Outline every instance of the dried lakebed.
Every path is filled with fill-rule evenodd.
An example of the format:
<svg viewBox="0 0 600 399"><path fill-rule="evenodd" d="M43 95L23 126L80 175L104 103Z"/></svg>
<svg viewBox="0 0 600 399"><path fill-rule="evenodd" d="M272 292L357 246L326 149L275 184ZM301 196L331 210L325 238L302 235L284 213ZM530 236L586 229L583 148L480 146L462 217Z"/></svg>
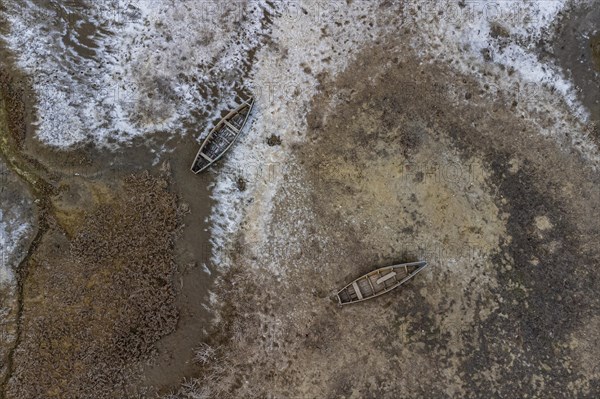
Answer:
<svg viewBox="0 0 600 399"><path fill-rule="evenodd" d="M223 279L220 338L215 340L203 377L183 387L180 393L208 392L217 397L435 397L509 395L516 391L532 396L593 396L598 390L599 371L592 360L598 356L597 312L600 304L596 295L600 283L595 274L600 255L596 240L599 227L600 196L598 175L585 157L565 149L559 138L534 134L542 120L529 121L517 115L514 92L490 92L468 77L453 70L419 62L402 43L388 42L365 51L347 70L335 78L321 77L321 93L314 98L308 118L307 144L292 147L293 155L274 200L266 241L253 239L253 225L243 224L233 256L234 269ZM425 258L430 265L420 276L392 294L360 305L339 309L331 299L332 292L375 266ZM411 81L414 92L396 90Z"/></svg>
<svg viewBox="0 0 600 399"><path fill-rule="evenodd" d="M217 170L216 203L208 199L211 175L193 176L187 168L195 153L194 128L181 135L165 130L136 140L113 153L91 145L60 152L39 141L28 120L33 105L14 70L6 71L1 92L10 117L3 135L3 156L10 169L12 197L28 191L37 208L22 213L40 224L20 267L7 318L1 388L5 397L153 397L155 393L181 397L454 397L511 396L515 390L531 397L597 397L600 390L597 266L600 198L594 130L587 134L579 111L590 108L591 122L597 121L596 36L586 35L598 13L554 14L563 6L554 1L536 15L535 5L527 5L527 16L556 19L552 27L540 22L524 28L510 21L496 20L489 33L464 41L470 29L488 28L486 19L471 20L462 31L443 18L421 13L415 4L382 2L376 28L360 17L364 31L349 30L335 18L359 19L360 15L373 15L378 4L354 2L306 36L296 34L302 22L314 27L314 8L294 18L273 17L274 30L250 67L255 86L269 85L273 76L286 76L300 89L257 100L257 113L247 132ZM339 309L331 297L338 288L375 267L419 259L427 260L430 267L403 288L365 304ZM582 88L580 108L565 79L551 66L554 55ZM263 182L243 178L251 151L253 165L276 165ZM205 220L212 205L213 237L221 247L210 248ZM532 85L520 73L538 72L545 85ZM141 43L153 42L156 31L136 23L143 31ZM224 271L214 295L208 295L214 276L206 272ZM417 23L400 26L395 18L412 12ZM555 43L535 41L546 31L556 30ZM144 18L153 16L158 9L144 9ZM46 65L37 52L25 54ZM577 69L575 53L586 55ZM169 152L155 154L157 143ZM79 84L66 94L76 96ZM256 188L267 185L268 196ZM213 309L219 317L209 324ZM391 26L387 35L377 28ZM436 42L447 34L454 39ZM297 42L311 43L305 50Z"/></svg>
<svg viewBox="0 0 600 399"><path fill-rule="evenodd" d="M194 348L206 333L210 312L202 306L208 302L208 288L213 279L202 266L210 254L205 220L210 206L207 189L210 179L197 179L188 170L195 150L191 136L173 143L184 156L152 167L154 156L144 142L121 152L98 151L90 147L64 152L44 147L30 134L26 111L32 99L17 72L3 68L1 90L4 114L2 140L4 162L2 196L11 204L20 204L18 215L32 225L17 251L21 258L12 260L9 271L14 273L14 284L2 286L3 313L1 385L4 397L87 397L94 386L94 397L119 397L145 394L164 386L177 385L183 376L197 374L198 368L192 361ZM3 216L11 216L10 209L3 205Z"/></svg>

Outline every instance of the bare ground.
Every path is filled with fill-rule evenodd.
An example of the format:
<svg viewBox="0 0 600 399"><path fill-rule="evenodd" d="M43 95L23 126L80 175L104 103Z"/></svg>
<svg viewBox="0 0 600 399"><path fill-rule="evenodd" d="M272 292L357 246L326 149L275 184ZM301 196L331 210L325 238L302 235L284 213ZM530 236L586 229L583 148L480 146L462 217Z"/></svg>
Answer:
<svg viewBox="0 0 600 399"><path fill-rule="evenodd" d="M600 260L597 242L600 199L598 176L580 154L568 150L568 132L559 137L542 137L531 123L518 115L516 93L492 93L454 70L419 63L402 44L391 42L367 50L335 81L321 76L322 90L311 106L307 145L293 149L294 156L274 204L268 244L261 247L242 230L235 257L236 266L224 280L220 297L225 299L220 334L211 344L217 350L200 379L183 386L180 396L201 393L207 397L340 398L458 397L511 396L517 391L525 397L596 397L600 391L597 342L598 282L595 269ZM331 299L331 293L372 267L425 258L431 266L407 286L377 300L339 309Z"/></svg>
<svg viewBox="0 0 600 399"><path fill-rule="evenodd" d="M124 397L150 395L157 389L179 384L181 378L197 372L197 365L193 363L193 349L204 337L209 311L201 306L206 302L211 278L201 267L210 254L204 218L210 208L207 189L210 178L199 180L189 172L189 160L195 150L193 133L168 144L181 148L171 165L153 166L152 143L138 142L116 153L85 146L64 152L42 146L35 138L31 122L35 98L27 80L7 61L0 69L3 121L1 154L10 162L6 172L16 171L22 182L27 182L39 209L30 219L39 221L40 227L32 244L21 252L25 260L19 269L17 287L1 291L3 306L0 385L3 397ZM11 178L8 191L19 191L23 183ZM149 140L162 140L159 134ZM11 202L19 196L12 193Z"/></svg>
<svg viewBox="0 0 600 399"><path fill-rule="evenodd" d="M15 249L9 254L5 247L0 248L0 274L7 272L12 276L8 280L0 279L0 388L7 377L12 350L16 344L18 327L17 323L20 310L18 300L19 295L18 276L19 265L24 258L36 232L36 207L27 185L22 182L17 175L8 168L4 161L0 157L0 208L3 218L3 222L14 218L20 223L26 223L30 226L21 239L15 243Z"/></svg>

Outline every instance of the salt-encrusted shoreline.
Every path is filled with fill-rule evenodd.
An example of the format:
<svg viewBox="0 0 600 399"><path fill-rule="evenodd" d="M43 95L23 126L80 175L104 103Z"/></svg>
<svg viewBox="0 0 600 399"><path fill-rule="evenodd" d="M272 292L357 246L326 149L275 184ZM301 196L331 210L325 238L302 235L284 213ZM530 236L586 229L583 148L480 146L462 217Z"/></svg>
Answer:
<svg viewBox="0 0 600 399"><path fill-rule="evenodd" d="M17 249L22 248L24 242L33 228L29 222L22 220L20 213L21 208L21 204L15 204L15 206L11 206L6 210L0 209L0 286L6 284L13 284L15 280L15 268L22 257L17 253Z"/></svg>
<svg viewBox="0 0 600 399"><path fill-rule="evenodd" d="M8 42L19 56L19 66L32 76L39 103L38 139L49 146L64 148L88 142L101 147L124 147L135 137L147 137L166 129L180 135L186 122L201 121L205 132L221 111L232 108L240 91L254 92L257 106L243 135L218 168L213 189L215 203L210 217L213 248L212 262L223 272L233 265L230 254L239 239L253 251L261 251L270 239L280 248L305 249L311 218L301 200L311 200L305 183L288 170L294 145L303 145L312 100L324 82L330 82L372 43L412 43L418 62L447 64L461 74L478 80L486 100L507 97L517 117L522 116L539 128L523 134L540 135L564 145L566 151L575 148L595 166L599 160L596 146L581 132L588 114L578 101L571 83L551 61L540 59L538 44L552 39L553 25L570 3L564 1L504 2L477 9L481 2L372 2L250 1L240 9L236 2L232 9L198 10L208 2L194 1L173 2L140 0L114 18L105 16L107 3L85 5L84 18L73 16L60 23L55 10L43 9L28 0L7 6L13 29ZM284 286L288 283L289 253L283 251L280 257L262 262L244 262L245 266L262 268L259 273ZM292 212L273 229L272 211L285 190ZM286 326L274 315L265 315L264 325L281 339ZM0 215L0 229L17 237L22 226ZM456 102L468 101L463 87L440 94L453 96ZM91 39L68 33L69 28L81 33L100 28ZM210 293L210 304L227 302L217 293ZM279 136L283 144L271 146L266 141L272 135ZM223 17L226 22L212 26L207 24ZM560 133L568 128L571 139L564 139ZM239 178L244 178L246 190L240 190ZM337 100L334 95L325 107L331 107ZM455 268L457 261L453 257L448 267ZM314 269L322 266L315 256ZM393 68L395 61L379 69ZM85 27L84 19L96 28ZM309 305L298 311L308 313ZM275 229L277 237L268 236Z"/></svg>
<svg viewBox="0 0 600 399"><path fill-rule="evenodd" d="M347 32L344 20L357 21L365 13L380 22L386 19L376 17L379 11L365 2L355 2L341 9L333 3L329 9L319 9L320 15L303 14L292 20L281 17L275 19L272 40L280 47L288 49L286 57L267 49L259 51L252 75L254 87L262 94L258 99L254 118L244 138L224 161L227 173L217 175L213 195L217 203L211 217L214 252L213 263L226 266L232 265L227 253L241 225L246 225L243 241L252 244L257 252L265 242L273 199L285 174L291 144L302 142L311 98L319 90L315 76L324 71L334 76L370 41L392 35L400 28L406 28L412 36L412 43L423 58L423 62L446 62L453 59L452 65L463 73L478 76L482 87L493 85L492 95L514 96L521 101L517 110L525 115L538 115L540 106L549 114L559 116L551 126L537 119L532 120L539 128L539 133L560 140L559 134L569 128L573 145L596 166L599 161L595 145L584 136L583 125L587 120L587 112L579 102L572 84L555 65L541 62L535 51L536 42L543 38L550 40L552 24L569 3L559 0L533 3L500 2L497 8L474 7L464 9L452 2L444 7L436 2L429 9L420 1L409 2L404 6L401 26L380 24L373 27L358 24L365 29ZM236 185L236 178L244 175L245 165L259 166L249 168L250 189L240 193ZM497 39L495 26L502 26L514 40L509 44ZM267 147L266 138L271 134L280 135L285 145L281 147ZM491 64L484 54L486 49L496 55ZM330 34L325 40L321 35L321 27ZM285 270L273 268L275 275L285 274ZM278 86L274 95L264 89ZM309 66L311 74L303 72L302 65ZM433 41L434 45L425 46L426 41ZM507 77L509 67L515 70ZM333 61L322 63L325 57Z"/></svg>
<svg viewBox="0 0 600 399"><path fill-rule="evenodd" d="M577 96L577 89L561 69L551 58L540 59L541 53L552 41L556 26L570 9L584 4L565 0L549 0L525 2L516 1L484 2L434 2L427 6L420 2L411 2L409 14L420 29L420 34L414 36L413 44L428 62L442 62L451 64L461 72L476 77L491 96L503 95L515 100L514 106L517 112L538 127L538 133L555 140L562 145L575 148L597 168L600 162L596 146L586 135L585 131L589 118L589 113L583 106Z"/></svg>
<svg viewBox="0 0 600 399"><path fill-rule="evenodd" d="M17 65L29 75L37 98L37 138L52 147L65 148L88 142L107 147L126 145L134 138L168 130L180 135L185 122L194 122L192 114L198 111L210 120L233 103L235 90L239 88L239 76L244 73L249 53L255 49L268 28L264 23L265 16L273 11L266 1L252 1L245 8L241 2L229 6L198 0L176 2L151 0L95 2L72 2L68 5L42 6L33 1L24 0L9 3L3 15L10 23L10 32L4 39L17 56Z"/></svg>
<svg viewBox="0 0 600 399"><path fill-rule="evenodd" d="M246 220L245 241L259 246L267 240L265 228L269 224L273 199L285 174L291 145L303 142L306 128L306 118L312 97L318 92L318 75L325 72L333 76L345 68L367 42L375 40L381 33L381 27L368 25L368 21L351 27L344 21L358 21L363 16L376 15L378 6L373 2L354 2L348 5L337 2L320 3L314 2L301 2L301 12L293 2L289 2L273 21L273 30L270 39L276 45L262 48L256 55L257 62L253 68L249 85L258 96L250 125L243 138L226 157L224 171L217 176L213 194L216 204L211 217L212 238L214 246L213 263L230 267L231 261L227 254L242 223ZM236 180L240 175L250 182L248 191L240 192L237 187ZM279 136L284 143L280 146L269 146L266 139L272 135ZM282 273L286 271L275 268L271 272ZM286 49L284 53L276 49ZM325 37L323 31L329 32Z"/></svg>
<svg viewBox="0 0 600 399"><path fill-rule="evenodd" d="M47 145L64 148L90 141L99 146L127 146L132 138L166 130L178 134L198 109L209 122L236 103L236 90L248 89L257 97L256 108L245 134L223 161L224 165L216 180L212 196L217 200L210 218L214 247L213 262L227 268L231 263L226 254L241 224L248 220L247 242L264 243L272 199L284 174L291 144L302 142L311 98L317 93L319 73L337 74L368 43L396 34L408 34L425 62L449 62L461 71L479 77L482 85L493 85L499 92L512 93L517 86L522 99L516 108L525 115L534 110L560 115L552 124L540 124L539 133L551 137L568 127L575 147L597 164L594 145L579 132L588 115L577 100L572 85L555 65L541 62L534 49L538 40L550 38L552 23L569 4L566 0L531 2L500 2L492 4L412 1L381 8L373 2L255 1L225 5L196 0L174 3L150 0L103 2L49 9L27 0L8 4L5 14L12 28L5 40L17 56L18 65L31 75L38 102L38 138ZM269 147L265 141L271 133L282 137L283 146ZM240 192L235 181L243 175L249 182L247 191ZM238 77L246 73L249 77L242 83Z"/></svg>

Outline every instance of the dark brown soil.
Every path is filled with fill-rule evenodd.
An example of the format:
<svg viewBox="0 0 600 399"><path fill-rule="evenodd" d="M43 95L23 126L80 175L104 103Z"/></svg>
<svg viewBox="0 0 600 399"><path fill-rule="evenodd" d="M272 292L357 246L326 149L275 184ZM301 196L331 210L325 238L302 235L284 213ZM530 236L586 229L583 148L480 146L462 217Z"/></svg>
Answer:
<svg viewBox="0 0 600 399"><path fill-rule="evenodd" d="M24 85L14 79L14 77L5 73L4 71L0 71L0 91L5 100L5 109L10 118L8 118L8 130L11 134L18 148L20 147L26 135L25 110L25 104L22 100L27 89Z"/></svg>
<svg viewBox="0 0 600 399"><path fill-rule="evenodd" d="M267 144L270 146L277 146L282 144L282 141L280 137L274 134L267 138Z"/></svg>
<svg viewBox="0 0 600 399"><path fill-rule="evenodd" d="M320 92L310 104L306 144L295 147L273 205L265 243L244 235L249 226L242 225L232 267L223 278L219 291L221 321L212 329L208 327L207 288L212 280L201 266L211 264L204 219L210 206L206 189L210 176L193 176L187 169L196 149L191 134L182 138L163 133L113 154L87 145L64 153L44 147L29 130L33 97L28 95L28 80L0 70L0 94L4 93L10 117L3 153L40 202L40 231L19 274L19 305L12 315L18 338L15 352L10 347L10 379L3 394L7 398L124 398L170 392L185 377L193 377L182 386L179 397L324 397L328 398L483 397L598 397L600 390L600 325L598 292L600 180L588 161L571 147L567 131L544 137L516 109L519 100L513 93L495 93L441 63L426 63L401 41L380 38L334 79L319 73ZM581 89L580 98L596 123L599 119L598 36L590 35L599 19L598 9L584 5L565 19L555 44L541 43ZM428 260L429 269L394 293L360 305L340 309L330 300L336 289L374 267L418 259ZM174 150L171 171L154 167L149 149L158 143ZM497 24L492 31L496 40L508 40L507 31ZM533 116L548 125L555 115ZM597 125L590 124L589 135L598 138ZM279 136L270 136L269 145L281 145ZM240 179L237 187L244 192L248 182Z"/></svg>
<svg viewBox="0 0 600 399"><path fill-rule="evenodd" d="M576 387L583 379L593 384L597 376L587 379L585 369L575 374L566 361L573 355L568 348L572 335L591 321L600 306L593 293L600 288L600 281L594 277L594 265L600 263L600 254L595 243L599 219L588 215L599 215L598 176L576 156L564 153L561 148L543 140L526 140L528 128L509 113L498 110L492 115L480 112L486 108L491 109L495 106L481 98L471 100L471 106L447 103L430 91L439 83L469 81L442 70L408 65L383 74L377 81L384 83L370 88L369 109L383 111L383 124L389 117L390 123L382 129L373 129L376 135L360 149L355 150L326 126L312 132L318 139L318 147L302 152L309 155L314 150L318 158L336 160L341 149L345 162L356 157L354 151L367 151L376 155L375 159L394 157L395 142L406 155L419 151L423 140L412 126L418 125L430 127L428 141L449 137L465 161L474 157L482 159L486 168L491 171L490 184L496 188L495 201L499 209L507 215L507 233L493 258L499 286L494 295L503 300L484 323L474 322L473 330L476 334L456 358L430 358L433 363L446 364L448 368L459 359L465 376L464 387L466 396L479 398L498 391L504 396L516 391L533 395L543 390L546 396L556 397L564 394L566 385ZM364 101L358 93L348 106L336 110L336 118L330 123L346 133L356 131L352 127L344 128L343 121L351 120L352 112ZM416 330L432 331L441 328L428 314L443 312L442 308L424 308L417 312ZM362 79L359 71L347 72L352 80L366 81L371 65L385 65L385 50L364 58L370 61L360 66L367 71ZM407 102L391 83L414 80L418 83L420 95ZM505 364L514 358L522 359L510 369L501 368L493 379L481 372L499 362ZM552 230L542 235L532 227L540 214L552 220ZM540 366L540 385L530 385L523 380L524 375L532 378L531 364ZM425 342L431 356L446 345L444 339L430 339ZM419 394L435 396L444 388L433 383ZM343 187L333 190L330 183L317 190L335 196ZM491 302L472 298L471 305L483 310ZM387 137L393 126L401 126L398 138ZM509 172L511 159L522 165L517 172ZM354 85L347 81L348 86L336 86L332 91L353 89ZM469 86L454 85L452 92L470 90ZM569 190L564 186L567 181L578 188ZM553 174L546 173L548 162L552 165ZM358 169L368 168L368 163L358 163ZM384 150L378 144L383 141L387 143ZM346 184L353 186L353 180L344 180ZM507 263L511 265L510 271L504 271ZM398 381L404 380L402 375L395 375ZM550 368L550 372L543 371L541 366ZM495 379L503 383L496 386Z"/></svg>
<svg viewBox="0 0 600 399"><path fill-rule="evenodd" d="M191 360L194 355L193 349L206 333L206 325L211 316L209 310L203 306L208 302L208 289L213 279L202 265L210 265L210 247L208 239L206 218L210 208L208 186L211 180L210 175L196 176L189 172L189 161L195 154L195 129L189 135L168 140L166 145L175 151L171 161L172 168L161 171L153 163L155 155L149 150L164 143L164 133L145 140L138 140L129 147L115 153L88 145L66 151L49 148L37 141L31 124L34 101L29 79L13 68L7 57L0 69L0 93L7 105L9 128L3 138L2 153L10 161L9 165L31 187L40 208L39 219L41 228L27 255L46 265L52 264L52 271L45 275L29 274L29 267L33 262L24 262L19 287L45 283L37 280L53 281L60 276L83 278L75 260L65 253L61 257L47 255L49 242L61 241L61 248L70 248L72 239L93 232L104 247L111 247L111 240L128 240L132 238L123 230L96 230L86 233L86 229L95 225L87 222L94 211L99 215L119 212L125 214L123 199L131 193L131 187L125 192L124 178L133 172L140 178L142 171L151 170L148 181L171 179L173 183L150 195L164 197L165 203L141 202L137 209L145 218L133 218L131 223L142 223L132 228L145 249L160 250L160 245L152 248L157 230L146 230L147 218L156 217L148 226L164 223L164 215L154 212L159 204L164 212L179 214L178 222L185 226L164 256L171 258L179 267L170 272L166 287L177 287L176 297L164 303L180 315L177 332L167 317L163 322L165 329L146 333L131 325L142 323L135 317L120 330L122 344L128 346L117 350L122 360L102 372L106 387L117 380L122 384L101 392L94 392L92 380L83 380L61 394L73 397L122 397L124 380L134 393L153 392L178 386L183 378L197 371L197 367ZM114 311L115 304L102 295L113 291L113 282L109 277L99 280L96 289L85 293L88 302L95 302L94 295L101 296L94 310L100 313L103 305L110 308L101 318L106 325L122 324L124 315ZM63 314L56 310L73 293L66 289L62 292L52 291L56 302L49 305L60 316L45 319L43 327L54 334L63 329L63 317L79 317L79 321L99 322L95 315ZM60 352L48 353L43 363L27 357L14 356L9 363L25 379L42 373ZM154 312L164 311L154 301L161 300L160 295L144 297L149 300L144 306L142 297L138 297L137 311L152 321ZM26 395L47 388L50 380L29 379L30 386L11 385L12 393ZM71 323L68 331L75 336L90 337L85 323ZM100 354L106 340L81 349ZM145 352L144 359L151 351L150 362L141 364L133 352ZM80 366L80 376L90 367L101 367L90 360ZM37 292L20 293L13 295L18 302L30 294L37 297ZM18 327L15 332L19 338L25 329ZM16 320L21 320L20 309L17 305ZM163 227L165 238L173 233ZM11 354L13 349L12 344L4 348ZM43 312L43 306L30 311ZM125 259L116 267L125 267ZM159 263L144 268L161 267ZM67 362L82 354L77 352ZM141 278L140 285L148 284ZM100 239L103 233L111 234ZM100 249L92 246L89 251ZM179 211L179 203L185 211ZM48 256L48 262L40 261ZM163 317L157 312L157 320Z"/></svg>

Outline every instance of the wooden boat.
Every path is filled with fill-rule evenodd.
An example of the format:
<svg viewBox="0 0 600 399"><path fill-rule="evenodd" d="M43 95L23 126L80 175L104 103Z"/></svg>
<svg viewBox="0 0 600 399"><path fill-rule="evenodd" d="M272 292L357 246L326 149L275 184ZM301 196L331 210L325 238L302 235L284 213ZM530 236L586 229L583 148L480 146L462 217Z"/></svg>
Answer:
<svg viewBox="0 0 600 399"><path fill-rule="evenodd" d="M202 143L193 163L191 169L196 174L201 172L220 159L223 155L234 143L246 123L252 109L254 101L253 97L249 99L227 114L210 132Z"/></svg>
<svg viewBox="0 0 600 399"><path fill-rule="evenodd" d="M428 265L424 260L420 262L416 262L401 264L380 268L358 278L346 286L337 293L338 302L342 305L360 302L377 297L396 288L412 278Z"/></svg>

